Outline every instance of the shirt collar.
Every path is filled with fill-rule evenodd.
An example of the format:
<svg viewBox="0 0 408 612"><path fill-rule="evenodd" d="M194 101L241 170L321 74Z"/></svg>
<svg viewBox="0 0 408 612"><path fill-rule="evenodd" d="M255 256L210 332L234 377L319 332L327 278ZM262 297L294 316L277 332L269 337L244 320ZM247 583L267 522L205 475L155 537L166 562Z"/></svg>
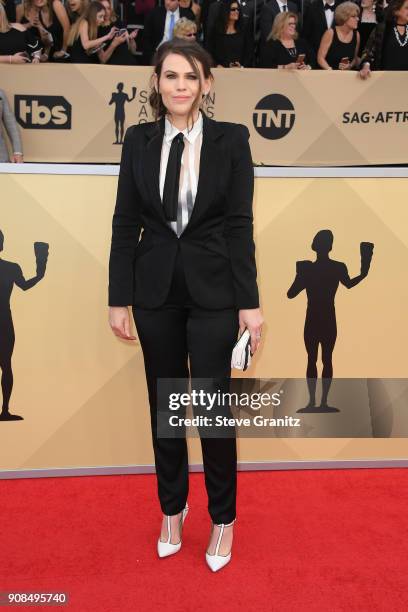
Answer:
<svg viewBox="0 0 408 612"><path fill-rule="evenodd" d="M188 133L187 127L182 132L184 136L189 142L189 143L193 144L200 133L201 133L203 124L202 114L199 110L199 115L192 128ZM170 121L166 114L165 119L165 139L168 144L171 144L172 139L181 131L173 125Z"/></svg>

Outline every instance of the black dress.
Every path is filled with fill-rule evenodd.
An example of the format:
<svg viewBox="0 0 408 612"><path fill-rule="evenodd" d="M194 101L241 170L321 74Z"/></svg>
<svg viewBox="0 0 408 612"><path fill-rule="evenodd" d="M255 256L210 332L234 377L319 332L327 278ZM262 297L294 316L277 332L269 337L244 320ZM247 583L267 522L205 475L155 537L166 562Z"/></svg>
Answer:
<svg viewBox="0 0 408 612"><path fill-rule="evenodd" d="M376 26L377 24L374 22L362 22L360 21L358 28L358 30L360 34L360 50L364 50L367 43L369 37L372 31Z"/></svg>
<svg viewBox="0 0 408 612"><path fill-rule="evenodd" d="M49 59L51 60L54 53L57 51L61 50L63 43L63 30L62 26L59 21L54 14L52 23L48 26L46 26L43 20L42 16L40 11L39 15L39 19L43 28L47 30L52 36L53 42L50 52ZM35 27L29 29L32 30L35 36L41 41L41 37L39 29ZM22 25L23 24L29 23L29 20L24 16L21 21Z"/></svg>
<svg viewBox="0 0 408 612"><path fill-rule="evenodd" d="M9 31L4 33L0 33L0 55L13 55L20 52L26 52L30 55L40 48L40 42L33 32L29 30L21 31L12 27Z"/></svg>
<svg viewBox="0 0 408 612"><path fill-rule="evenodd" d="M117 47L113 52L110 58L107 62L107 64L114 65L136 65L139 63L138 56L133 55L130 51L126 42L124 42ZM115 24L108 25L104 26L99 26L97 36L98 38L104 36L109 33L113 26L117 27L120 29L124 27L121 22L115 22ZM111 41L108 41L107 45L105 49L109 46Z"/></svg>
<svg viewBox="0 0 408 612"><path fill-rule="evenodd" d="M70 59L71 63L75 63L96 64L100 63L99 60L98 53L94 53L88 54L83 47L82 44L80 34L74 42L72 46L68 48L68 52L70 55Z"/></svg>
<svg viewBox="0 0 408 612"><path fill-rule="evenodd" d="M294 42L294 46L289 49L282 44L280 40L271 40L266 42L262 49L260 59L259 66L263 68L276 68L280 65L287 65L296 61L297 57L301 54L305 55L304 63L312 66L312 68L316 66L316 60L315 53L305 39L299 39Z"/></svg>
<svg viewBox="0 0 408 612"><path fill-rule="evenodd" d="M228 68L231 62L238 62L244 67L252 66L253 58L253 42L251 34L248 27L243 27L242 29L231 34L217 32L215 28L208 40L208 49L213 59L215 65L221 65Z"/></svg>
<svg viewBox="0 0 408 612"><path fill-rule="evenodd" d="M393 71L395 70L400 71L404 71L408 70L408 26L406 26L405 34L401 36L396 28L392 27L388 33L384 41L383 58L383 70ZM396 32L397 31L399 40L401 44L398 43ZM406 41L404 46L400 46L405 42Z"/></svg>
<svg viewBox="0 0 408 612"><path fill-rule="evenodd" d="M326 61L332 69L337 70L339 69L339 65L342 59L343 58L348 57L351 64L354 58L357 44L357 31L353 31L353 35L351 41L348 43L341 42L337 34L337 29L335 26L333 29L333 40L326 57Z"/></svg>

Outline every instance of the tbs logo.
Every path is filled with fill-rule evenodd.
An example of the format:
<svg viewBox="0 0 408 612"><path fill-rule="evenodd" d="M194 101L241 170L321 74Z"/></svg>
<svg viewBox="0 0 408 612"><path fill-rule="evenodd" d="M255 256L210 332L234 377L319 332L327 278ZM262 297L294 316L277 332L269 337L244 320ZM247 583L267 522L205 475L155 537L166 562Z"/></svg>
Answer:
<svg viewBox="0 0 408 612"><path fill-rule="evenodd" d="M72 113L72 107L63 96L49 96L15 95L14 104L15 102L15 115L18 122L23 128L30 129L71 129Z"/></svg>

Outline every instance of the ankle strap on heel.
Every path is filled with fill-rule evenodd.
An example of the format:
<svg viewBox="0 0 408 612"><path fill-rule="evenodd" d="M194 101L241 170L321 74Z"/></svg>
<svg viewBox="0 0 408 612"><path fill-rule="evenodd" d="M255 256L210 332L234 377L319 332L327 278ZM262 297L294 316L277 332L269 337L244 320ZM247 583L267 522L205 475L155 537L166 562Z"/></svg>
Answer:
<svg viewBox="0 0 408 612"><path fill-rule="evenodd" d="M170 543L171 537L171 530L170 519L172 515L164 515L166 518L167 524L168 538L166 543ZM189 507L187 503L186 502L185 508L182 510L180 518L180 527L181 527L184 521L184 519L189 509Z"/></svg>
<svg viewBox="0 0 408 612"><path fill-rule="evenodd" d="M171 537L171 533L170 516L168 515L166 515L167 522L167 526L168 536L167 543L170 543Z"/></svg>
<svg viewBox="0 0 408 612"><path fill-rule="evenodd" d="M215 552L215 555L218 556L220 546L222 538L223 532L224 532L224 528L227 527L231 526L236 520L235 518L231 523L227 524L222 523L220 524L214 524L217 526L221 527L220 532L218 536Z"/></svg>

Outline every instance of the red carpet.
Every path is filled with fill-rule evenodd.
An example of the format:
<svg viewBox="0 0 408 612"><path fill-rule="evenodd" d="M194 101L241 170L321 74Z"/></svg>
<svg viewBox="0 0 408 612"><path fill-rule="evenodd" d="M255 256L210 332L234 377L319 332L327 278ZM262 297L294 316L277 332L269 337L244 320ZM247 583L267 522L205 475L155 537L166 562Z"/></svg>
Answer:
<svg viewBox="0 0 408 612"><path fill-rule="evenodd" d="M121 611L255 611L406 611L408 607L408 471L404 469L319 470L238 473L238 509L232 563L217 574L212 574L205 564L204 554L210 527L202 474L191 474L189 499L190 511L186 521L182 551L173 557L159 560L156 555L155 544L159 531L161 513L156 498L155 477L151 475L0 480L2 529L0 551L0 591L67 591L71 599L66 606L46 607L18 606L19 610Z"/></svg>

